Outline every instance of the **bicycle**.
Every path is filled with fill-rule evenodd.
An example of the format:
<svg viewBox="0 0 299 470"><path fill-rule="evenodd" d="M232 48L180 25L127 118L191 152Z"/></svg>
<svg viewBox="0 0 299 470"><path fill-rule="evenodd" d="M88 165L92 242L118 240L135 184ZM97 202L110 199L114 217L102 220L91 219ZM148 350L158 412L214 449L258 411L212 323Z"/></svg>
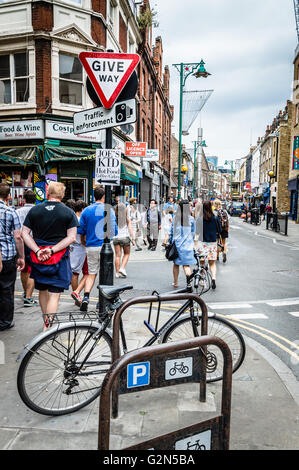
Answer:
<svg viewBox="0 0 299 470"><path fill-rule="evenodd" d="M175 362L173 367L169 370L169 374L172 376L176 375L177 372L184 374L187 374L189 371L189 367L184 364L183 362L180 364L178 364Z"/></svg>
<svg viewBox="0 0 299 470"><path fill-rule="evenodd" d="M98 312L63 313L54 315L52 327L35 337L25 348L17 360L21 360L17 378L17 385L19 394L24 403L32 410L44 415L57 416L74 412L88 405L100 395L102 382L112 363L112 335L109 327L113 315L124 304L120 297L123 292L133 289L133 286L108 287L99 286L100 294L106 299L106 311L101 314L101 323ZM153 335L144 347L152 345L157 341L166 342L181 340L187 338L200 336L201 314L194 306L193 301L187 300L159 330L159 312L155 329L150 323L150 318L144 322ZM233 357L233 373L241 366L245 356L245 344L241 333L226 320L209 314L208 327L208 335L221 337L230 347ZM207 382L214 382L222 379L222 357L217 348L209 348L206 353L207 375ZM192 281L196 287L201 278L200 257L197 253L197 267L187 279L187 287L174 293L193 292ZM123 354L128 351L122 320L120 326Z"/></svg>

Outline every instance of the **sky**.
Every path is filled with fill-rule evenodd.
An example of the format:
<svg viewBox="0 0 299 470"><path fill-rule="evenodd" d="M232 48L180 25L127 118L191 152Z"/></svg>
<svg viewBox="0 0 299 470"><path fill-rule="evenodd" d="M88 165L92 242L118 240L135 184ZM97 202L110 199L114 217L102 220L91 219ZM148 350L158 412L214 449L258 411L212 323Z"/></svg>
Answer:
<svg viewBox="0 0 299 470"><path fill-rule="evenodd" d="M197 128L203 127L203 137L209 147L205 150L206 156L215 155L219 157L219 164L224 164L224 160L232 160L246 156L249 152L250 144L255 145L258 138L264 136L267 125L271 124L274 118L292 96L293 63L297 41L296 26L292 0L151 0L151 6L157 13L156 19L160 25L153 29L153 37L161 36L163 47L163 65L169 66L171 76L170 89L170 102L176 107L172 130L178 139L179 107L179 73L171 64L199 62L203 58L207 71L212 75L207 79L188 76L184 90L203 90L214 89L213 93L189 131L189 136L182 138L188 149L193 147L192 142L197 139Z"/></svg>

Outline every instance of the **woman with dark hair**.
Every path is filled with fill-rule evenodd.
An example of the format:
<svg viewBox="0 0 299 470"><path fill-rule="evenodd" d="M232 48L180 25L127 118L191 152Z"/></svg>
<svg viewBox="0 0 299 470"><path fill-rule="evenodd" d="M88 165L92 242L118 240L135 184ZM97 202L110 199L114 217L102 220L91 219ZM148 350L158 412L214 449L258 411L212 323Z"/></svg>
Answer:
<svg viewBox="0 0 299 470"><path fill-rule="evenodd" d="M217 239L221 233L222 229L221 224L218 218L214 214L212 207L211 201L204 201L203 206L203 215L201 223L202 231L199 235L199 246L198 246L200 254L206 257L208 261L212 277L212 289L216 289L216 271L217 249Z"/></svg>
<svg viewBox="0 0 299 470"><path fill-rule="evenodd" d="M178 287L179 267L183 266L186 277L192 274L190 266L196 263L194 256L194 245L195 225L194 218L191 216L189 202L186 200L181 200L172 224L170 234L169 243L175 242L176 248L178 252L178 258L174 260L173 269L173 278L174 280L173 285L176 289Z"/></svg>
<svg viewBox="0 0 299 470"><path fill-rule="evenodd" d="M134 235L130 218L128 213L128 209L124 203L118 203L115 209L115 213L117 222L118 230L118 235L113 238L113 243L115 250L115 259L116 279L121 277L126 278L127 276L126 269L125 269L130 257L130 248L131 240L134 245L135 244ZM122 256L122 249L123 251L123 259Z"/></svg>

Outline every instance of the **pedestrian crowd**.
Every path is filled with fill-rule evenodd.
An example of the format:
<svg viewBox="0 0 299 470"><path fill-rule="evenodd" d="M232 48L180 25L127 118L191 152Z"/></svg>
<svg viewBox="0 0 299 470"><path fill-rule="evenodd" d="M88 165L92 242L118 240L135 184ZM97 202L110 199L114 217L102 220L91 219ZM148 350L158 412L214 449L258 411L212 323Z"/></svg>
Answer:
<svg viewBox="0 0 299 470"><path fill-rule="evenodd" d="M37 304L33 297L34 288L39 291L39 303L44 319L44 329L48 328L57 312L61 294L71 286L71 297L82 312L87 312L90 299L90 295L100 268L101 251L104 241L108 238L114 246L115 278L126 278L128 264L132 247L141 252L145 247L152 252L157 250L160 233L163 227L162 249L175 245L176 257L173 261L173 287L178 288L179 271L181 265L186 276L192 274L192 265L196 264L194 249L198 250L203 260L208 262L212 278L212 288L216 289L216 262L222 252L223 263L227 262L227 246L226 241L229 235L229 221L227 213L219 200L194 204L187 200L176 201L170 196L161 211L156 200L150 199L148 208L142 207L134 196L127 202L122 202L119 196L115 197L114 206L107 209L105 202L105 189L98 185L94 190L94 204L88 205L82 200L67 200L64 204L65 186L58 182L51 182L48 187L48 193L46 202L37 204L34 191L29 190L24 193L25 205L17 210L6 205L11 188L5 183L0 183L0 246L1 250L0 263L0 332L14 326L14 293L17 271L19 271L23 290L23 304L26 308Z"/></svg>

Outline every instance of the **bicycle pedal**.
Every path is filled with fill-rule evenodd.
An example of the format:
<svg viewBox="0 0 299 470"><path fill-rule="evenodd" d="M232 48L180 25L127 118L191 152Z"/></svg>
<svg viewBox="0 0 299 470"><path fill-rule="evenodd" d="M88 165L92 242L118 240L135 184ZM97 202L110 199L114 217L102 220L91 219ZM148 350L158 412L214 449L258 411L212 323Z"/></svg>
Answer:
<svg viewBox="0 0 299 470"><path fill-rule="evenodd" d="M157 333L155 329L149 322L145 321L144 322L145 326L150 330L152 334L157 335Z"/></svg>

